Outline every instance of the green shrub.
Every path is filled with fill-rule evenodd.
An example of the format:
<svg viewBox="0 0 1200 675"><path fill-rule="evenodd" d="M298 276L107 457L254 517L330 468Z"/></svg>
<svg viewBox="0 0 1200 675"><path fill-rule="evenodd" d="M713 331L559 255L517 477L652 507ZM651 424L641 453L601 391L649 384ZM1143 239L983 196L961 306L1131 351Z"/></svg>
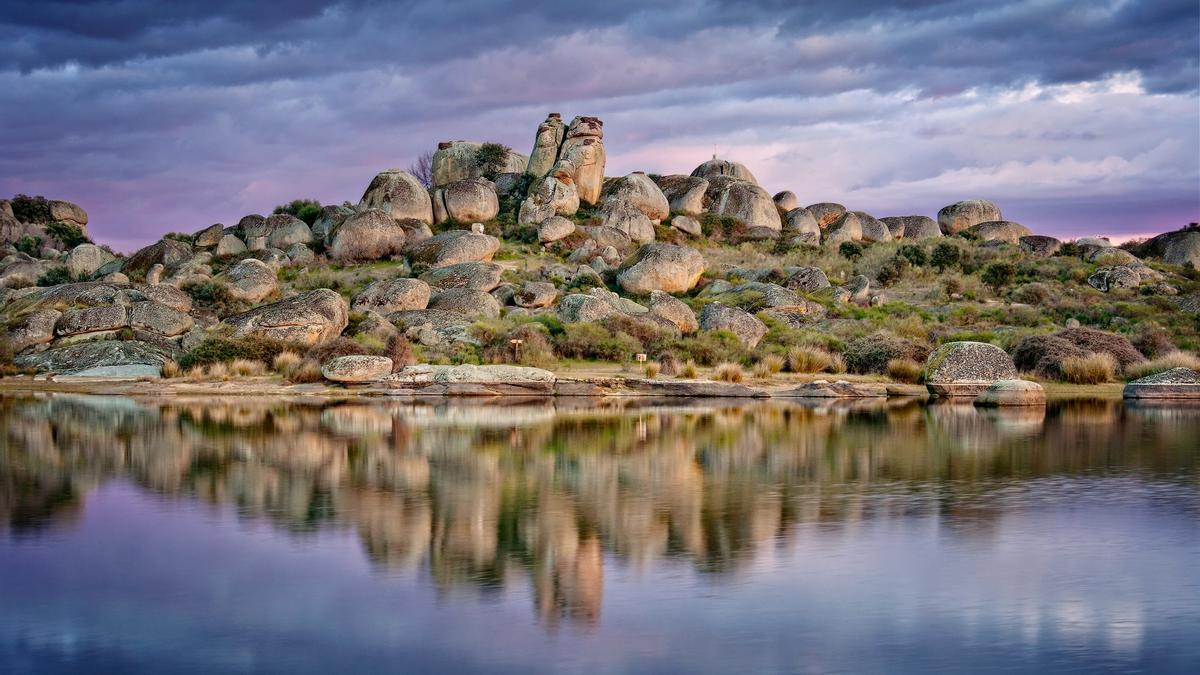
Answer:
<svg viewBox="0 0 1200 675"><path fill-rule="evenodd" d="M748 358L747 350L735 334L725 329L715 331L703 331L693 335L675 340L673 346L673 351L679 354L681 358L706 366L711 366L724 361L737 361L744 362Z"/></svg>
<svg viewBox="0 0 1200 675"><path fill-rule="evenodd" d="M180 288L190 296L197 307L215 313L218 317L222 318L243 312L251 308L251 303L233 296L227 286L218 282L209 280L189 282Z"/></svg>
<svg viewBox="0 0 1200 675"><path fill-rule="evenodd" d="M860 243L853 241L847 241L841 243L838 249L839 255L848 260L852 261L856 261L862 257L863 253L863 247Z"/></svg>
<svg viewBox="0 0 1200 675"><path fill-rule="evenodd" d="M92 242L87 236L79 225L73 223L59 222L53 222L45 225L45 230L48 235L62 243L67 250L71 249L81 244Z"/></svg>
<svg viewBox="0 0 1200 675"><path fill-rule="evenodd" d="M993 289L997 294L1002 288L1011 284L1015 276L1015 268L1011 263L1003 262L996 262L988 265L984 270L981 276L982 281Z"/></svg>
<svg viewBox="0 0 1200 675"><path fill-rule="evenodd" d="M220 337L207 337L179 360L179 365L186 370L196 366L230 362L238 359L255 360L270 365L278 355L287 351L303 350L303 348L289 342L268 338L251 336L238 338Z"/></svg>
<svg viewBox="0 0 1200 675"><path fill-rule="evenodd" d="M878 333L849 341L844 349L843 356L848 370L853 373L885 373L888 363L894 359L909 359L923 363L928 357L929 349L924 345L886 333Z"/></svg>
<svg viewBox="0 0 1200 675"><path fill-rule="evenodd" d="M19 194L10 199L10 205L14 215L18 221L25 223L43 224L51 221L49 200L42 196L30 196L23 194Z"/></svg>
<svg viewBox="0 0 1200 675"><path fill-rule="evenodd" d="M74 280L68 270L65 266L58 266L50 269L39 276L36 282L36 286L43 287L56 286L58 285L72 283Z"/></svg>
<svg viewBox="0 0 1200 675"><path fill-rule="evenodd" d="M477 149L474 159L475 166L480 172L482 176L493 181L499 173L503 172L506 167L509 156L512 151L509 147L499 143L485 142Z"/></svg>
<svg viewBox="0 0 1200 675"><path fill-rule="evenodd" d="M909 264L907 260L899 256L895 256L884 262L880 267L876 275L877 281L884 287L891 286L902 278Z"/></svg>
<svg viewBox="0 0 1200 675"><path fill-rule="evenodd" d="M934 248L930 257L930 264L936 268L939 273L943 272L947 269L955 267L959 265L961 260L962 254L958 246L947 242L940 242Z"/></svg>
<svg viewBox="0 0 1200 675"><path fill-rule="evenodd" d="M287 204L276 206L272 213L277 214L290 214L301 220L311 227L319 217L321 213L322 207L319 201L311 199L296 199Z"/></svg>
<svg viewBox="0 0 1200 675"><path fill-rule="evenodd" d="M642 345L633 337L623 332L613 332L603 326L591 323L573 323L565 326L563 333L555 338L554 343L556 351L565 358L574 358L613 361L627 361L642 349Z"/></svg>
<svg viewBox="0 0 1200 675"><path fill-rule="evenodd" d="M17 250L30 256L36 257L39 255L42 245L41 239L30 235L23 235L14 246Z"/></svg>
<svg viewBox="0 0 1200 675"><path fill-rule="evenodd" d="M910 244L900 246L897 252L898 256L908 261L911 265L919 267L925 265L928 260L926 253L920 246Z"/></svg>
<svg viewBox="0 0 1200 675"><path fill-rule="evenodd" d="M342 356L357 355L378 355L381 350L347 337L340 336L332 340L311 347L305 354L305 358L310 359L320 364L324 364L331 359Z"/></svg>

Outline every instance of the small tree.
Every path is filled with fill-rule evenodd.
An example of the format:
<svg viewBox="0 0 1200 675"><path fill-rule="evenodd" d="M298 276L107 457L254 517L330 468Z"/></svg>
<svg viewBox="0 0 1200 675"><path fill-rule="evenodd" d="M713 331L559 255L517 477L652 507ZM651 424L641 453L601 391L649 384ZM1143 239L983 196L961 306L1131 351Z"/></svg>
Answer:
<svg viewBox="0 0 1200 675"><path fill-rule="evenodd" d="M933 250L930 259L931 264L936 267L939 273L944 272L947 268L951 268L957 266L961 259L961 250L956 246L947 242L941 242Z"/></svg>
<svg viewBox="0 0 1200 675"><path fill-rule="evenodd" d="M294 216L311 226L320 215L321 211L321 205L319 201L311 199L296 199L287 204L276 206L273 213L278 214L286 213Z"/></svg>
<svg viewBox="0 0 1200 675"><path fill-rule="evenodd" d="M433 152L426 151L417 157L409 167L408 172L416 178L424 187L429 188L433 186L433 175L432 164Z"/></svg>
<svg viewBox="0 0 1200 675"><path fill-rule="evenodd" d="M898 256L902 257L914 266L920 267L925 265L927 261L927 257L925 251L919 246L909 244L901 246L897 252Z"/></svg>
<svg viewBox="0 0 1200 675"><path fill-rule="evenodd" d="M488 142L481 145L475 156L475 165L483 177L492 180L506 168L511 149L503 144Z"/></svg>
<svg viewBox="0 0 1200 675"><path fill-rule="evenodd" d="M862 245L857 242L851 241L841 242L838 251L841 256L851 261L855 261L862 257L863 251Z"/></svg>
<svg viewBox="0 0 1200 675"><path fill-rule="evenodd" d="M992 288L995 293L999 293L1002 288L1012 283L1015 276L1015 268L1011 263L1003 262L997 262L989 265L984 269L981 277L983 282Z"/></svg>

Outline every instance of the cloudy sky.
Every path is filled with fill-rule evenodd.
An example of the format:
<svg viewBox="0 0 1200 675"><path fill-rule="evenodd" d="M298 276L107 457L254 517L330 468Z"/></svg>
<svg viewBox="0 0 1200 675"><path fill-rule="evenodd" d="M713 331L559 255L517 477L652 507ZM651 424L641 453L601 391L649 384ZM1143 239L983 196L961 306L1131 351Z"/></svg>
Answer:
<svg viewBox="0 0 1200 675"><path fill-rule="evenodd" d="M586 3L309 0L276 3L226 0L0 0L0 195L27 193L77 201L89 211L93 238L127 251L168 231L193 231L302 196L327 202L356 201L376 171L408 163L442 139L494 140L528 154L537 125L549 111L600 116L605 124L609 176L636 170L683 174L714 154L746 163L769 191L792 189L803 203L834 201L878 215L933 214L946 203L975 196L996 200L1008 218L1057 235L1153 233L1200 219L1200 7L1196 0L941 0L794 2L783 0L610 0Z"/></svg>

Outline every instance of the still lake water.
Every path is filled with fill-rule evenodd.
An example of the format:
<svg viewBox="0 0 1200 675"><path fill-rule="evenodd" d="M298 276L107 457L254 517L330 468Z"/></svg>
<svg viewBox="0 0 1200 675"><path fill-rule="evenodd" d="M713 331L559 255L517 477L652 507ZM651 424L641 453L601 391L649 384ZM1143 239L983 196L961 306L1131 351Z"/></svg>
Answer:
<svg viewBox="0 0 1200 675"><path fill-rule="evenodd" d="M1120 401L1053 402L1046 411L979 411L968 405L697 402L694 406L633 404L597 408L567 402L507 406L289 402L268 400L155 401L62 395L0 398L0 672L288 672L992 672L1198 672L1200 652L1200 408L1124 406Z"/></svg>

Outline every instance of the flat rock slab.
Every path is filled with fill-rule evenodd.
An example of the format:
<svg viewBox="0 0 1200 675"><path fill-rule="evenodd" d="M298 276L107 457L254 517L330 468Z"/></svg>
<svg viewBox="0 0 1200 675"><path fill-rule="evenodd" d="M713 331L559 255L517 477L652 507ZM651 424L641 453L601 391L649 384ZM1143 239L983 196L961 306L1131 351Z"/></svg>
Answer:
<svg viewBox="0 0 1200 675"><path fill-rule="evenodd" d="M928 383L926 386L929 392L937 397L952 398L963 398L967 397L974 398L983 392L992 382L958 382L956 383Z"/></svg>
<svg viewBox="0 0 1200 675"><path fill-rule="evenodd" d="M657 396L672 397L711 397L734 398L766 398L770 396L768 392L745 385L732 383L694 380L668 380L628 379L624 381L624 386L628 391Z"/></svg>
<svg viewBox="0 0 1200 675"><path fill-rule="evenodd" d="M1039 383L1023 380L1001 380L991 384L977 396L974 402L977 406L993 407L1014 406L1044 406L1046 402L1046 395L1043 387Z"/></svg>
<svg viewBox="0 0 1200 675"><path fill-rule="evenodd" d="M1190 369L1181 367L1171 369L1133 381L1126 385L1123 391L1123 398L1146 399L1200 400L1200 373Z"/></svg>
<svg viewBox="0 0 1200 675"><path fill-rule="evenodd" d="M827 382L823 380L803 384L793 389L775 393L774 397L819 398L867 398L888 397L887 385L880 383L852 383L845 381Z"/></svg>

